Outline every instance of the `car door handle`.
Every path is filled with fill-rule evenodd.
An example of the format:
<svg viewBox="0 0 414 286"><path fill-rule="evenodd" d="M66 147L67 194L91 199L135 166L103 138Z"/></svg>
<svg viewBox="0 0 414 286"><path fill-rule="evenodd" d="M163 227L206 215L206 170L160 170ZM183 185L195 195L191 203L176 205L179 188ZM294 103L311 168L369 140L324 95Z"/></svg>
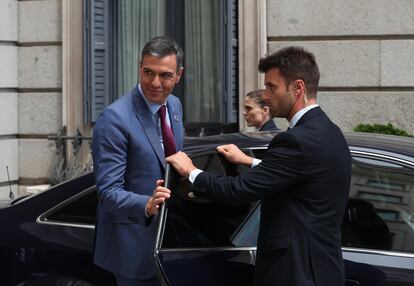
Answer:
<svg viewBox="0 0 414 286"><path fill-rule="evenodd" d="M250 256L249 263L249 264L254 265L255 265L256 255L256 251L254 250L250 250L249 253L249 258Z"/></svg>

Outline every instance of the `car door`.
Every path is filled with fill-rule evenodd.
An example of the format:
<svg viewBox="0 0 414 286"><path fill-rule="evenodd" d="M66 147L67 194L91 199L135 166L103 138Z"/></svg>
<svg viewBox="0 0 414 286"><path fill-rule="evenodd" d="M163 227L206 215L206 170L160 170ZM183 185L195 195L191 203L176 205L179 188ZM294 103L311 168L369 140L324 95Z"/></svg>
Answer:
<svg viewBox="0 0 414 286"><path fill-rule="evenodd" d="M255 246L247 245L233 245L232 240L234 234L254 206L254 204L231 206L200 199L189 199L188 194L192 189L189 181L167 173L166 179L168 187L172 189L173 195L162 208L160 214L160 222L155 251L155 257L160 275L167 285L251 285L252 279L253 267L255 260ZM194 155L192 157L194 164L201 169L221 175L235 175L246 170L230 164L219 155L214 152Z"/></svg>
<svg viewBox="0 0 414 286"><path fill-rule="evenodd" d="M414 159L377 150L353 147L351 151L353 160L350 193L342 227L342 246L346 275L346 286L409 285L414 285ZM256 236L260 222L260 208L257 208L254 214L246 221L238 235L241 240L246 239L250 241ZM263 158L265 154L265 149L259 148L251 150L257 158Z"/></svg>
<svg viewBox="0 0 414 286"><path fill-rule="evenodd" d="M357 282L360 286L369 285L414 285L414 159L383 151L353 147L351 151L353 157L351 186L347 209L344 218L342 230L342 244L347 278Z"/></svg>

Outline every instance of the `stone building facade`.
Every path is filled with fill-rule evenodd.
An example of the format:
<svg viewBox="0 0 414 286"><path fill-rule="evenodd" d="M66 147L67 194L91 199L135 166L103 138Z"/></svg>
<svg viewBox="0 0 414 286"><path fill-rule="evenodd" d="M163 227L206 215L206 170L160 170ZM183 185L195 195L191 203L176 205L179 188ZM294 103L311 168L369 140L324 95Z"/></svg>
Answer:
<svg viewBox="0 0 414 286"><path fill-rule="evenodd" d="M287 45L301 45L315 53L321 72L319 104L344 131L349 131L359 123L391 123L414 134L414 30L414 3L410 0L396 0L391 3L385 0L347 1L316 0L312 1L294 0L238 0L239 62L239 102L245 93L263 85L263 76L257 72L257 63L259 58ZM65 127L67 135L75 135L78 129L83 136L91 136L91 126L83 121L83 0L0 0L0 193L0 199L8 199L10 191L6 167L8 167L12 190L15 195L28 191L27 186L49 183L50 169L57 162L56 143L47 136L55 135ZM83 144L77 159L82 163L90 160L88 144ZM65 154L69 161L74 158L71 142L67 142ZM240 130L248 130L239 111ZM275 119L282 128L288 125L284 120Z"/></svg>

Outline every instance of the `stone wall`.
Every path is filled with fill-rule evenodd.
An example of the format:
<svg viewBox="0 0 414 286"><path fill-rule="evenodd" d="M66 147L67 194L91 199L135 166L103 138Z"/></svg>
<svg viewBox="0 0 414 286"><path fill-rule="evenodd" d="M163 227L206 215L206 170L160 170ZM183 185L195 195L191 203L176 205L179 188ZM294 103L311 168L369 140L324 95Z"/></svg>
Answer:
<svg viewBox="0 0 414 286"><path fill-rule="evenodd" d="M290 1L278 0L267 0L267 30L268 54L285 46L292 45L304 46L315 54L321 73L319 103L332 119L345 131L349 131L359 123L390 123L409 132L414 133L414 53L414 2L409 0L396 0L391 3L385 0L366 0L334 1L318 0L310 1L294 0ZM278 125L287 125L284 121Z"/></svg>
<svg viewBox="0 0 414 286"><path fill-rule="evenodd" d="M61 0L41 0L39 1L18 1L19 20L18 31L19 36L18 43L18 75L19 79L18 94L19 122L18 126L19 134L19 166L20 190L24 191L26 185L47 184L51 166L56 155L54 142L46 139L48 135L56 134L62 126L62 53Z"/></svg>
<svg viewBox="0 0 414 286"><path fill-rule="evenodd" d="M55 149L54 142L47 140L48 135L55 134L59 131L62 125L62 94L61 7L61 0L43 0L31 1L1 0L0 6L0 69L0 199L8 199L10 191L6 169L8 165L14 195L18 195L18 189L24 192L26 185L44 184L48 182L49 171L55 156Z"/></svg>
<svg viewBox="0 0 414 286"><path fill-rule="evenodd" d="M17 44L18 38L17 34L18 26L18 4L17 0L2 0L0 3L0 94L0 148L1 152L0 159L0 200L8 199L10 190L8 176L6 167L8 167L13 194L17 194L19 173L18 154L18 141L17 137L18 131L18 73L17 69L18 57L18 49Z"/></svg>

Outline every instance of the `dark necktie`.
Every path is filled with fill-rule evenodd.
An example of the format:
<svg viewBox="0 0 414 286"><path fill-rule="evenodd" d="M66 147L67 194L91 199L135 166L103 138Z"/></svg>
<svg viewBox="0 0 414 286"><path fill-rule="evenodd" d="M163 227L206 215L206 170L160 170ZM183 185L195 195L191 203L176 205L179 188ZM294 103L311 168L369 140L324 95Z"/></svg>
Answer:
<svg viewBox="0 0 414 286"><path fill-rule="evenodd" d="M158 112L159 112L161 127L163 143L165 156L167 157L171 155L176 153L176 146L172 131L166 120L166 106L162 105L159 110Z"/></svg>

